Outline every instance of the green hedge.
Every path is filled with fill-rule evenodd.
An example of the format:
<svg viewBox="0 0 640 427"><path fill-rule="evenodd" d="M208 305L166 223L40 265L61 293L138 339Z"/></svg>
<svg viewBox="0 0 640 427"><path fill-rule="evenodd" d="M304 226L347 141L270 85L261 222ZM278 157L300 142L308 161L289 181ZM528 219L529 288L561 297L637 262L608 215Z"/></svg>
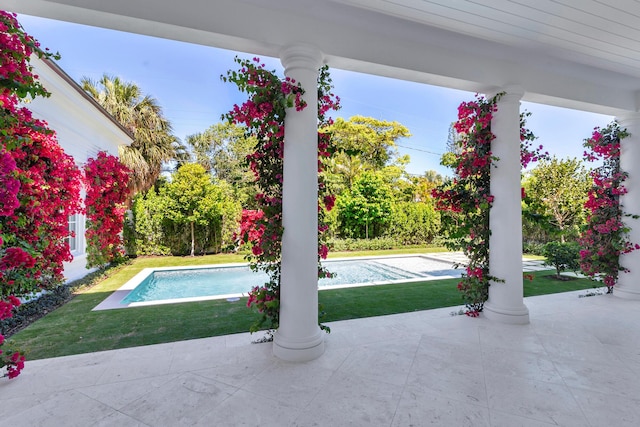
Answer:
<svg viewBox="0 0 640 427"><path fill-rule="evenodd" d="M422 245L432 243L434 239L440 230L440 214L434 208L433 204L420 202L400 202L395 205L394 211L389 225L385 235L399 241L404 245Z"/></svg>
<svg viewBox="0 0 640 427"><path fill-rule="evenodd" d="M351 238L339 239L335 238L328 241L328 246L331 252L361 251L372 250L382 250L404 248L413 246L416 247L426 246L424 244L416 245L408 245L404 243L402 239L398 239L391 237L380 237L373 239L355 239Z"/></svg>

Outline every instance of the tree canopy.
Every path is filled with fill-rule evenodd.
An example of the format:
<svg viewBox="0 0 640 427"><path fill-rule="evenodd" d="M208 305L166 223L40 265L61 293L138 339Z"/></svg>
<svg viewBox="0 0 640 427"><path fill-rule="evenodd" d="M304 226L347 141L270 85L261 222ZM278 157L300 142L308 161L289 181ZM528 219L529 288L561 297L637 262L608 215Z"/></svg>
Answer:
<svg viewBox="0 0 640 427"><path fill-rule="evenodd" d="M123 164L133 171L130 182L131 188L135 192L148 190L154 183L160 175L163 163L173 159L176 155L178 146L178 138L173 135L171 124L164 116L161 108L157 100L149 95L144 95L141 89L134 83L124 81L117 77L104 74L97 82L85 77L81 79L81 84L84 90L88 93L135 137L131 146L121 146L119 156Z"/></svg>
<svg viewBox="0 0 640 427"><path fill-rule="evenodd" d="M337 197L337 206L342 214L341 227L342 231L350 237L367 238L381 234L382 226L389 223L393 209L391 188L384 180L380 173L366 172L358 177L351 190L345 192Z"/></svg>
<svg viewBox="0 0 640 427"><path fill-rule="evenodd" d="M409 130L401 124L395 121L391 122L363 116L354 116L346 120L339 117L327 129L331 134L337 149L351 156L357 155L363 163L375 168L383 167L397 155L396 141L401 138L411 136Z"/></svg>
<svg viewBox="0 0 640 427"><path fill-rule="evenodd" d="M188 225L191 239L190 255L195 256L196 225L205 226L212 229L222 229L222 223L225 216L232 216L239 211L239 207L230 196L228 189L225 185L214 185L211 177L200 164L187 164L180 167L172 176L171 182L161 188L161 200L166 218L180 225Z"/></svg>
<svg viewBox="0 0 640 427"><path fill-rule="evenodd" d="M529 217L537 218L542 225L560 237L561 241L571 235L577 235L578 230L585 220L584 204L592 181L588 172L579 159L560 159L553 157L548 160L543 160L524 177L523 184L526 196L524 210Z"/></svg>
<svg viewBox="0 0 640 427"><path fill-rule="evenodd" d="M252 137L247 138L243 127L227 122L222 122L211 126L203 132L187 136L186 143L191 152L191 161L201 165L217 179L228 183L233 186L237 197L244 203L249 203L256 192L253 173L249 169L246 157L253 152L256 144L256 139Z"/></svg>

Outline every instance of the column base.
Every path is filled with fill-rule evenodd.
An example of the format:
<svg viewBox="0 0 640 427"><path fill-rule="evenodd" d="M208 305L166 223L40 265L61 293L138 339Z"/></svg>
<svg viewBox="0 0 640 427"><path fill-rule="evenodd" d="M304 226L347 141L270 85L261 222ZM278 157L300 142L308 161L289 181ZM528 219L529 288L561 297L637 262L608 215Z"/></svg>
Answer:
<svg viewBox="0 0 640 427"><path fill-rule="evenodd" d="M322 355L325 349L324 344L324 339L322 331L318 328L317 333L310 337L301 340L291 339L283 336L276 331L273 342L273 354L280 359L292 362L304 362L316 359Z"/></svg>
<svg viewBox="0 0 640 427"><path fill-rule="evenodd" d="M640 288L624 287L619 287L615 285L613 295L618 298L630 300L640 300Z"/></svg>
<svg viewBox="0 0 640 427"><path fill-rule="evenodd" d="M495 307L489 303L484 305L483 314L487 319L507 324L518 324L522 325L530 323L528 308L524 304L519 308L514 310Z"/></svg>

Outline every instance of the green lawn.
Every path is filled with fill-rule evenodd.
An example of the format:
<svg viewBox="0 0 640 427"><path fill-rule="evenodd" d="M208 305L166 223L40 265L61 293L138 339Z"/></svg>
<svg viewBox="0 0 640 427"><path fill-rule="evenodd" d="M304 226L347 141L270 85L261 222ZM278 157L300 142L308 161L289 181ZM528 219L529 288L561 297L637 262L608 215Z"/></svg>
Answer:
<svg viewBox="0 0 640 427"><path fill-rule="evenodd" d="M218 255L192 258L173 257L139 258L111 275L93 287L80 293L67 304L34 323L10 338L17 346L27 351L29 360L36 359L214 336L247 331L257 315L246 307L246 297L237 302L220 300L109 310L94 312L90 310L143 268L150 267L241 262L243 257L236 255ZM461 305L461 299L456 287L457 279L447 279L434 281L320 291L319 299L326 312L322 322L406 312ZM551 272L538 272L532 282L525 280L525 296L537 295L592 288L594 283L586 279L559 282L545 277Z"/></svg>

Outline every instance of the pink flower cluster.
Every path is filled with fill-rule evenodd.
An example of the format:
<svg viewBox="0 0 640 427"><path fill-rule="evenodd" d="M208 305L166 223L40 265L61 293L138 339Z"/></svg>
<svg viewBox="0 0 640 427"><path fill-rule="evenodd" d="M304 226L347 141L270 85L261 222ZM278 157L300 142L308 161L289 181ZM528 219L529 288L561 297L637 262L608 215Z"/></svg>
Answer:
<svg viewBox="0 0 640 427"><path fill-rule="evenodd" d="M13 351L8 358L4 353L2 347L5 341L5 337L0 333L0 363L1 363L0 367L5 366L7 367L7 373L4 375L11 379L17 377L24 367L25 357L20 351ZM4 320L13 316L13 310L22 304L19 299L12 295L11 295L5 300L0 300L0 320Z"/></svg>
<svg viewBox="0 0 640 427"><path fill-rule="evenodd" d="M275 292L266 286L255 286L249 293L249 297L247 301L247 307L256 306L258 312L262 313L269 309L269 305L279 300L279 296L277 292Z"/></svg>
<svg viewBox="0 0 640 427"><path fill-rule="evenodd" d="M628 239L629 229L622 220L627 215L622 209L620 203L620 195L626 194L627 190L624 185L627 174L620 169L620 152L621 140L628 136L626 130L621 129L615 121L603 129L595 128L591 137L585 140L584 145L588 150L585 154L585 159L589 161L602 160L602 165L592 171L593 185L589 192L585 207L588 211L587 227L578 240L582 248L580 254L582 271L587 275L593 278L600 278L611 293L618 278L619 271L629 271L619 264L619 255L640 249L640 245L632 243Z"/></svg>
<svg viewBox="0 0 640 427"><path fill-rule="evenodd" d="M22 29L14 14L0 10L0 112L0 237L0 318L11 317L14 309L20 304L15 295L23 295L44 288L54 287L62 281L63 262L71 259L68 244L65 239L68 235L68 217L82 211L80 197L81 175L72 158L65 154L57 142L55 133L48 128L46 123L35 119L27 108L20 107L20 102L28 97L45 96L50 95L38 81L29 62L32 55L49 58L53 56L40 49L38 43ZM7 366L7 376L13 378L19 374L24 365L24 357L20 351L7 351L0 348L0 368ZM0 347L5 345L4 337L0 336Z"/></svg>
<svg viewBox="0 0 640 427"><path fill-rule="evenodd" d="M3 376L7 376L10 379L17 377L24 367L25 357L21 352L17 351L11 352L11 356L7 357L2 349L2 347L5 341L5 337L0 333L0 363L3 363L0 367L5 366L7 367L7 373ZM11 295L5 300L0 300L0 320L4 320L13 316L13 310L21 304L19 299Z"/></svg>
<svg viewBox="0 0 640 427"><path fill-rule="evenodd" d="M595 128L591 137L585 140L583 145L590 150L583 153L586 161L595 161L601 159L610 159L619 158L620 154L620 148L621 146L620 141L612 140L610 134L611 130L607 129L601 133L599 128Z"/></svg>
<svg viewBox="0 0 640 427"><path fill-rule="evenodd" d="M0 206L0 216L7 216L11 214L20 206L20 202L17 196L20 188L20 182L15 173L17 166L11 154L2 150L0 153L0 200L2 200L2 204Z"/></svg>
<svg viewBox="0 0 640 427"><path fill-rule="evenodd" d="M458 150L454 153L455 161L451 166L456 174L454 179L439 186L432 191L437 211L441 211L442 228L449 238L447 245L451 250L462 250L471 261L458 286L467 308L467 314L475 317L483 308L484 302L488 296L488 287L491 280L498 280L489 276L488 254L489 250L489 213L495 197L490 194L490 177L492 164L496 159L491 150L491 145L495 137L491 130L491 121L497 109L497 102L503 94L499 94L488 100L477 94L475 101L462 103L458 109L458 121L453 125L458 134ZM525 127L527 114L523 114L520 118L521 159L522 167L545 156L541 151L542 147L531 149L531 143L536 137Z"/></svg>
<svg viewBox="0 0 640 427"><path fill-rule="evenodd" d="M25 268L29 269L34 267L37 261L28 253L19 247L9 247L4 251L4 255L0 259L0 279L4 279L3 274L14 269Z"/></svg>
<svg viewBox="0 0 640 427"><path fill-rule="evenodd" d="M259 223L264 217L264 212L261 210L250 210L244 209L242 212L239 231L234 235L234 239L246 244L252 244L252 253L256 256L263 254L262 243L264 232L266 227L263 223Z"/></svg>
<svg viewBox="0 0 640 427"><path fill-rule="evenodd" d="M88 245L87 250L87 260L89 266L100 266L105 265L123 256L121 232L123 228L126 203L129 193L128 183L129 179L129 170L117 158L102 151L98 153L96 160L92 158L86 162L84 179L86 190L85 207L86 205L87 224L86 237Z"/></svg>
<svg viewBox="0 0 640 427"><path fill-rule="evenodd" d="M284 132L284 119L289 108L300 111L307 106L303 98L304 90L291 78L280 79L273 71L267 71L259 59L245 60L236 57L235 61L240 65L240 71L229 71L221 80L234 83L243 92L248 94L249 99L239 106L235 104L231 111L224 116L231 123L244 125L247 136L255 137L257 144L254 153L247 156L247 164L253 173L260 192L255 199L258 209L253 211L244 211L236 237L242 244L251 244L251 253L248 258L253 268L267 272L271 279L265 286L254 288L249 295L249 306L256 305L263 317L251 327L252 333L268 321L270 328L277 328L279 316L280 261L282 229L282 199ZM337 99L330 91L331 87L327 69L322 68L319 79L318 118L321 125L329 121L323 116L327 111L338 108ZM322 213L332 208L336 198L321 192L326 188L323 183L319 181L319 241L318 254L319 260L327 256L328 247L322 243L322 235L328 228L323 227ZM329 157L333 152L330 135L318 132L318 170L322 169L320 158Z"/></svg>
<svg viewBox="0 0 640 427"><path fill-rule="evenodd" d="M531 112L523 112L520 117L520 149L521 165L522 169L526 169L529 164L545 159L549 158L549 152L542 152L544 146L540 145L536 148L533 148L533 142L536 138L534 134L530 130L526 128L526 118L530 116Z"/></svg>
<svg viewBox="0 0 640 427"><path fill-rule="evenodd" d="M34 54L40 57L52 55L41 50L40 45L33 37L25 33L17 20L17 14L0 10L0 65L0 80L12 83L2 87L1 94L16 93L21 97L25 97L27 93L33 97L37 95L43 95L44 90L37 80L38 76L32 73L32 68L29 63L29 57Z"/></svg>
<svg viewBox="0 0 640 427"><path fill-rule="evenodd" d="M9 295L6 300L0 300L0 320L3 320L12 317L12 313L13 309L21 305L20 300L16 297L12 295ZM4 337L0 334L1 339L4 340Z"/></svg>
<svg viewBox="0 0 640 427"><path fill-rule="evenodd" d="M483 130L490 129L493 113L498 110L496 104L488 105L484 97L476 94L476 100L469 102L462 102L458 108L458 119L454 126L455 130L460 134L467 134L471 132L477 133L480 137L476 140L478 144L490 144L494 137L492 134L480 132Z"/></svg>
<svg viewBox="0 0 640 427"><path fill-rule="evenodd" d="M489 100L476 94L476 101L462 103L458 109L458 121L453 125L459 136L459 150L455 153L456 161L452 166L456 175L454 179L436 188L432 192L437 209L443 212L441 219L445 231L449 236L449 248L462 251L471 259L466 271L457 286L461 293L468 315L475 316L480 312L487 297L490 277L488 272L489 211L494 199L489 191L491 165L495 159L491 150L491 144L495 137L491 130L491 122L493 115L497 110L497 102L501 94Z"/></svg>

